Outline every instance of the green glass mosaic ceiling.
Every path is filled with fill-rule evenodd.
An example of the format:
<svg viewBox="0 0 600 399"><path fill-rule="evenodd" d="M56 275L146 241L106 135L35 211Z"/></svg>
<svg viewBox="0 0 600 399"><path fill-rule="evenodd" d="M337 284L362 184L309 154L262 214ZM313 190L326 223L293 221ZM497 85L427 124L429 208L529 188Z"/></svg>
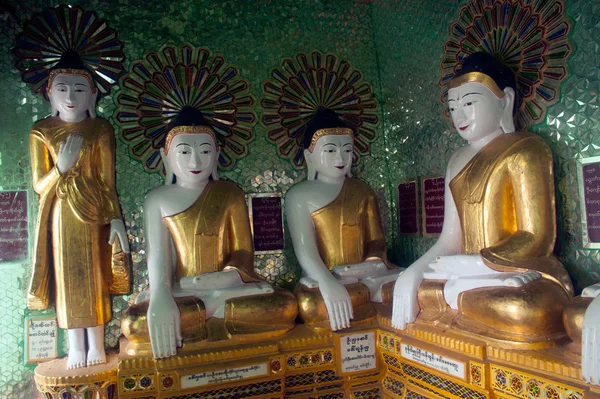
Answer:
<svg viewBox="0 0 600 399"><path fill-rule="evenodd" d="M361 71L364 80L371 85L380 106L380 120L370 156L363 156L354 173L371 185L378 195L391 258L400 265L408 265L432 245L433 239L397 236L395 210L395 186L411 177L443 174L449 156L463 143L444 117L437 83L440 77L439 64L450 27L464 1L442 0L427 3L417 0L363 2L348 0L267 1L221 1L186 0L169 4L152 0L122 0L117 2L73 1L87 10L94 10L115 29L124 45L127 72L132 62L167 44L205 46L238 67L240 75L249 81L251 95L261 98L261 84L282 59L315 50L336 55ZM570 78L561 87L561 100L549 108L545 120L532 128L549 142L555 153L559 236L556 250L579 288L600 280L600 251L581 249L580 209L577 189L576 158L600 155L600 110L598 106L600 87L600 31L597 25L600 18L600 2L586 0L571 0L566 11L574 22L571 37L574 49L569 65ZM14 12L5 20L0 17L0 76L4 84L0 92L0 109L4 110L0 125L0 190L27 189L32 197L28 144L28 131L35 121L49 115L49 105L21 81L11 49L24 24L32 15L57 2L25 0L14 4ZM32 367L23 364L24 317L34 313L25 309L25 292L30 269L30 264L3 264L0 285L0 398L35 398ZM134 265L134 293L147 287L142 203L145 193L163 182L159 175L146 173L142 165L129 157L127 144L117 141L117 187L132 246ZM256 138L249 146L249 155L223 175L243 187L247 193L285 191L305 176L277 156L276 148L267 142L264 126L257 124L254 131ZM261 275L283 286L293 287L299 275L288 234L286 251L280 255L265 255L256 258L256 268ZM131 297L114 298L113 319L107 327L106 344L114 348L120 333L119 320ZM116 89L99 103L99 116L109 120L119 137L115 100L120 90ZM36 203L32 200L29 213L34 215ZM260 118L261 111L257 100L255 111Z"/></svg>

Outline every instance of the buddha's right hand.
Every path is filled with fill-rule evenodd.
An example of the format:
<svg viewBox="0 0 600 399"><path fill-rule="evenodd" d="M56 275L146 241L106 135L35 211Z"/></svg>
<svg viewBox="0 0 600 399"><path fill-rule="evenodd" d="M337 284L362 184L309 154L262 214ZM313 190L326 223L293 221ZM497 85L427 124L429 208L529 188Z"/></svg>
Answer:
<svg viewBox="0 0 600 399"><path fill-rule="evenodd" d="M417 297L419 287L423 279L423 271L416 265L412 265L400 274L396 282L394 289L394 293L392 315L392 326L397 329L404 330L407 324L415 321L418 315L420 310Z"/></svg>
<svg viewBox="0 0 600 399"><path fill-rule="evenodd" d="M153 292L151 296L147 315L148 321L148 325L153 355L156 359L172 356L177 353L177 347L181 346L182 342L180 323L180 311L171 293Z"/></svg>
<svg viewBox="0 0 600 399"><path fill-rule="evenodd" d="M74 167L79 157L81 150L83 142L83 137L79 135L69 135L66 141L60 143L57 162L57 167L60 173L63 174L67 172Z"/></svg>
<svg viewBox="0 0 600 399"><path fill-rule="evenodd" d="M351 300L347 290L344 285L332 276L331 278L323 279L323 281L319 281L319 288L327 309L329 317L331 329L334 331L350 327L350 320L354 317Z"/></svg>
<svg viewBox="0 0 600 399"><path fill-rule="evenodd" d="M595 298L599 296L600 294L600 283L596 283L583 289L581 297Z"/></svg>
<svg viewBox="0 0 600 399"><path fill-rule="evenodd" d="M584 317L582 328L582 338L581 357L582 377L587 382L596 385L600 385L600 297L596 297L590 304L586 310Z"/></svg>

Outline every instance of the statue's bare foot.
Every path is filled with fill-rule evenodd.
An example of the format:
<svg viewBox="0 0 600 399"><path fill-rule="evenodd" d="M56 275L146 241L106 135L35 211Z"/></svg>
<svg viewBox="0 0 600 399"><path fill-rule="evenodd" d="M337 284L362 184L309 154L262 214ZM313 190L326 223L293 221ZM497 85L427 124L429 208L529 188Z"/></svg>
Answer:
<svg viewBox="0 0 600 399"><path fill-rule="evenodd" d="M105 350L99 350L94 348L90 348L88 352L87 359L87 366L91 366L106 363L106 355L104 351Z"/></svg>
<svg viewBox="0 0 600 399"><path fill-rule="evenodd" d="M540 274L536 272L526 272L524 273L520 273L503 279L504 286L515 287L520 287L541 278Z"/></svg>
<svg viewBox="0 0 600 399"><path fill-rule="evenodd" d="M67 369L74 369L84 367L86 366L86 356L85 351L82 351L70 349L69 351L67 365Z"/></svg>

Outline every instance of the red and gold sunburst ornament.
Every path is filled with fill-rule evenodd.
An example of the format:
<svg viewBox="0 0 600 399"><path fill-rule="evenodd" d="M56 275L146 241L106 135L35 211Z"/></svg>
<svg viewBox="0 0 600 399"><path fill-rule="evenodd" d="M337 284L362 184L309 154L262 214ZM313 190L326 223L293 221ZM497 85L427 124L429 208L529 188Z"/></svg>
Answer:
<svg viewBox="0 0 600 399"><path fill-rule="evenodd" d="M560 83L567 77L567 61L572 51L568 38L572 23L565 15L565 0L471 0L460 9L457 21L451 25L449 37L444 46L444 56L441 63L442 75L439 84L443 87L442 100L445 104L447 100L446 84L461 67L463 61L468 55L480 51L485 51L495 56L514 71L517 82L518 109L515 119L517 129L524 129L528 126L542 121L548 106L558 100Z"/></svg>
<svg viewBox="0 0 600 399"><path fill-rule="evenodd" d="M31 86L34 92L42 94L47 98L46 91L50 68L57 64L64 52L71 50L78 54L86 67L92 72L93 78L101 96L109 93L112 85L116 83L124 71L125 56L122 50L123 45L114 29L110 28L105 20L99 18L94 12L86 11L78 6L62 5L46 9L40 13L35 15L25 24L23 32L16 40L16 45L13 51L17 59L16 66L22 73L22 80Z"/></svg>
<svg viewBox="0 0 600 399"><path fill-rule="evenodd" d="M301 168L305 163L303 155L303 137L307 125L314 118L318 109L323 108L334 110L342 120L355 131L354 144L354 162L362 155L370 154L370 144L376 137L376 126L379 121L376 102L370 85L364 81L360 72L352 68L349 63L332 55L325 55L316 51L311 54L299 54L292 58L284 59L281 66L272 70L268 79L263 82L263 96L261 102L263 110L262 123L266 128L268 141L276 145L279 156L291 162L294 167Z"/></svg>
<svg viewBox="0 0 600 399"><path fill-rule="evenodd" d="M210 123L216 133L221 148L219 161L220 167L226 170L233 168L237 160L248 154L247 144L254 139L253 127L256 122L256 116L253 110L254 98L250 95L248 82L241 78L236 67L227 63L222 55L213 55L207 47L179 46L164 46L160 51L148 53L145 58L132 63L131 71L120 80L121 90L117 99L116 119L120 122L122 138L129 144L130 155L141 162L148 172L163 171L159 149L164 146L167 133L166 128L168 124L185 106L196 107Z"/></svg>

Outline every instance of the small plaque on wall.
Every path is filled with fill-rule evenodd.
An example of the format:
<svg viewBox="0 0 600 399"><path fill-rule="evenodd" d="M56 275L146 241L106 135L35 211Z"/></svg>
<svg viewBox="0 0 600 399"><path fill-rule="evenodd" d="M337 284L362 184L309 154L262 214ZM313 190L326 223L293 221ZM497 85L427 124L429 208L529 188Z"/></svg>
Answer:
<svg viewBox="0 0 600 399"><path fill-rule="evenodd" d="M398 185L398 226L400 234L411 235L419 235L420 229L418 191L418 182L416 179Z"/></svg>
<svg viewBox="0 0 600 399"><path fill-rule="evenodd" d="M439 236L442 230L444 218L444 201L445 181L445 177L428 177L421 180L422 203L423 217L423 235L428 237Z"/></svg>
<svg viewBox="0 0 600 399"><path fill-rule="evenodd" d="M28 256L28 211L27 192L23 190L19 191L6 191L0 192L0 263L14 263L26 261Z"/></svg>
<svg viewBox="0 0 600 399"><path fill-rule="evenodd" d="M590 158L584 158L579 160L578 168L579 176L579 194L581 203L582 239L583 248L600 248L600 157L592 157Z"/></svg>
<svg viewBox="0 0 600 399"><path fill-rule="evenodd" d="M54 318L30 318L26 319L26 349L27 363L32 363L58 358L58 337L57 320Z"/></svg>
<svg viewBox="0 0 600 399"><path fill-rule="evenodd" d="M249 211L253 236L255 254L270 254L283 252L284 244L283 211L282 197L280 193L267 193L263 194L249 194Z"/></svg>
<svg viewBox="0 0 600 399"><path fill-rule="evenodd" d="M337 361L340 375L349 375L366 371L377 369L377 361L375 341L375 331L364 331L364 332L348 334L335 334L338 357Z"/></svg>

